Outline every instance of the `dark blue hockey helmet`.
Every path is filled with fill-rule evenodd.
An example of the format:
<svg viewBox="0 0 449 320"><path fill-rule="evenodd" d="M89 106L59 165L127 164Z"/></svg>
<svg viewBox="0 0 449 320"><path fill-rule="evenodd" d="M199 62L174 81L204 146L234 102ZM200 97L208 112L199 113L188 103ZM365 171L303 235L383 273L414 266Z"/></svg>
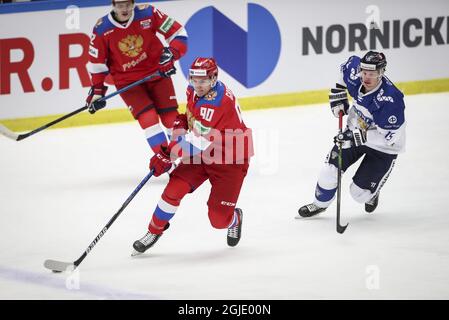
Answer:
<svg viewBox="0 0 449 320"><path fill-rule="evenodd" d="M123 3L123 2L127 3L131 2L129 3L134 4L135 2L135 0L112 0L112 5L114 6L118 3Z"/></svg>
<svg viewBox="0 0 449 320"><path fill-rule="evenodd" d="M378 71L383 73L385 71L387 63L385 55L383 53L374 51L368 51L362 58L360 62L360 69L363 70Z"/></svg>

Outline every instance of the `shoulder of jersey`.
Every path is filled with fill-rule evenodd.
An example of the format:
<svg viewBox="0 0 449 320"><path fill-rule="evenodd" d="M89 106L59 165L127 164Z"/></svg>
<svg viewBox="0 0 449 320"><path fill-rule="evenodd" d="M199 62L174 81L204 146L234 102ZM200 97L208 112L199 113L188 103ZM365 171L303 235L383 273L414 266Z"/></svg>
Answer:
<svg viewBox="0 0 449 320"><path fill-rule="evenodd" d="M196 105L197 107L205 105L216 107L220 107L223 103L225 94L225 88L223 84L219 81L218 81L214 89L212 90L206 95L201 99L199 101ZM194 89L190 89L192 87L191 86L188 87L188 93L189 91Z"/></svg>
<svg viewBox="0 0 449 320"><path fill-rule="evenodd" d="M102 35L107 32L107 31L115 28L115 27L111 22L108 17L108 15L105 15L97 21L96 25L94 27L94 32L98 34L98 35Z"/></svg>
<svg viewBox="0 0 449 320"><path fill-rule="evenodd" d="M383 82L378 92L374 98L376 105L380 108L388 104L392 107L396 108L401 108L405 107L403 101L404 95L388 78L384 77Z"/></svg>
<svg viewBox="0 0 449 320"><path fill-rule="evenodd" d="M137 20L148 18L151 18L153 15L153 8L151 5L147 4L142 4L140 5L136 5L134 11L134 15L135 13L134 19Z"/></svg>
<svg viewBox="0 0 449 320"><path fill-rule="evenodd" d="M393 82L386 77L384 75L382 88L384 88L385 93L398 98L399 99L403 99L404 97L404 95L401 90L396 87Z"/></svg>
<svg viewBox="0 0 449 320"><path fill-rule="evenodd" d="M388 78L384 77L383 82L378 92L374 98L374 101L378 108L381 110L377 117L376 121L381 128L388 129L396 129L400 127L404 121L404 109L405 107L403 99L404 96L402 92L397 88L394 85Z"/></svg>
<svg viewBox="0 0 449 320"><path fill-rule="evenodd" d="M217 83L214 90L213 90L206 96L204 98L208 103L214 106L218 107L222 105L222 101L224 100L226 87L225 86L222 82L218 81L217 82Z"/></svg>
<svg viewBox="0 0 449 320"><path fill-rule="evenodd" d="M192 85L188 85L187 89L186 90L186 94L188 98L194 93L194 90Z"/></svg>
<svg viewBox="0 0 449 320"><path fill-rule="evenodd" d="M356 56L351 56L347 61L340 66L340 69L343 74L343 78L348 86L348 82L351 85L358 86L360 83L360 79L358 73L358 69L360 62L360 57Z"/></svg>
<svg viewBox="0 0 449 320"><path fill-rule="evenodd" d="M359 65L361 60L360 57L354 55L350 57L349 57L347 61L340 65L342 71L344 72L350 70L351 70L351 68L357 69Z"/></svg>

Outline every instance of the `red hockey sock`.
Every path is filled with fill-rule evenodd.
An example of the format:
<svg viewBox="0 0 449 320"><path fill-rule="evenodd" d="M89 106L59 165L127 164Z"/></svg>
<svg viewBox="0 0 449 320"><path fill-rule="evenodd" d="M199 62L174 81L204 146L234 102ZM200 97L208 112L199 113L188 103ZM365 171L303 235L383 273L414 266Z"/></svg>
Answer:
<svg viewBox="0 0 449 320"><path fill-rule="evenodd" d="M165 220L159 219L154 213L153 216L148 228L149 232L150 232L153 234L162 234L166 225L168 222L168 220Z"/></svg>

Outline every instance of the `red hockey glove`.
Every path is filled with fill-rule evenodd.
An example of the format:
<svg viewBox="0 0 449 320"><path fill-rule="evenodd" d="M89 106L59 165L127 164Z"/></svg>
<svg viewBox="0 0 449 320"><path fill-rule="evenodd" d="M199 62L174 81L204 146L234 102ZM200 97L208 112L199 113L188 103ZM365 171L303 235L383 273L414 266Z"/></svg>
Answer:
<svg viewBox="0 0 449 320"><path fill-rule="evenodd" d="M188 130L188 122L187 115L185 114L178 114L173 124L173 130L180 129Z"/></svg>
<svg viewBox="0 0 449 320"><path fill-rule="evenodd" d="M165 146L161 146L160 151L153 156L150 161L150 165L149 166L150 170L153 170L153 174L156 178L157 177L166 172L172 167L172 162L170 158L170 149Z"/></svg>
<svg viewBox="0 0 449 320"><path fill-rule="evenodd" d="M104 97L107 91L108 87L101 84L100 85L96 85L91 87L88 97L86 99L86 105L88 108L89 113L93 114L97 111L105 107L106 105L106 101L96 101L99 99Z"/></svg>

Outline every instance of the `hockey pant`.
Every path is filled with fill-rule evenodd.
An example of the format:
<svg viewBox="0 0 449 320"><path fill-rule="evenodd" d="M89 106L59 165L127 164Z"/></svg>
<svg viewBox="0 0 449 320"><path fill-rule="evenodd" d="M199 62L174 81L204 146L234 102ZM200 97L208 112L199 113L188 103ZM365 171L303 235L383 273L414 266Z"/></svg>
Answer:
<svg viewBox="0 0 449 320"><path fill-rule="evenodd" d="M397 156L398 155L386 154L363 145L358 147L353 147L342 150L342 174L353 164L364 156L363 160L361 161L360 165L352 179L353 180L350 186L350 193L354 200L360 203L365 203L372 199L380 190L387 180L394 166ZM318 181L316 186L314 203L319 207L326 208L330 205L335 197L338 183L338 146L335 145L327 156L325 163L319 175Z"/></svg>
<svg viewBox="0 0 449 320"><path fill-rule="evenodd" d="M186 164L182 163L171 173L169 181L154 212L148 228L151 233L156 234L162 233L167 222L172 219L185 195L194 192L204 181L209 180L211 184L211 192L207 204L209 221L214 228L223 229L230 227L236 224L238 217L234 210L240 193L241 188L250 163L238 164Z"/></svg>
<svg viewBox="0 0 449 320"><path fill-rule="evenodd" d="M170 140L171 130L175 119L178 114L178 105L173 84L171 78L162 78L156 81L148 81L121 94L122 99L124 100L133 116L139 123L141 127L145 132L146 139L153 152L157 153L161 145L167 143L167 137L162 128L160 122L168 129L168 140Z"/></svg>

